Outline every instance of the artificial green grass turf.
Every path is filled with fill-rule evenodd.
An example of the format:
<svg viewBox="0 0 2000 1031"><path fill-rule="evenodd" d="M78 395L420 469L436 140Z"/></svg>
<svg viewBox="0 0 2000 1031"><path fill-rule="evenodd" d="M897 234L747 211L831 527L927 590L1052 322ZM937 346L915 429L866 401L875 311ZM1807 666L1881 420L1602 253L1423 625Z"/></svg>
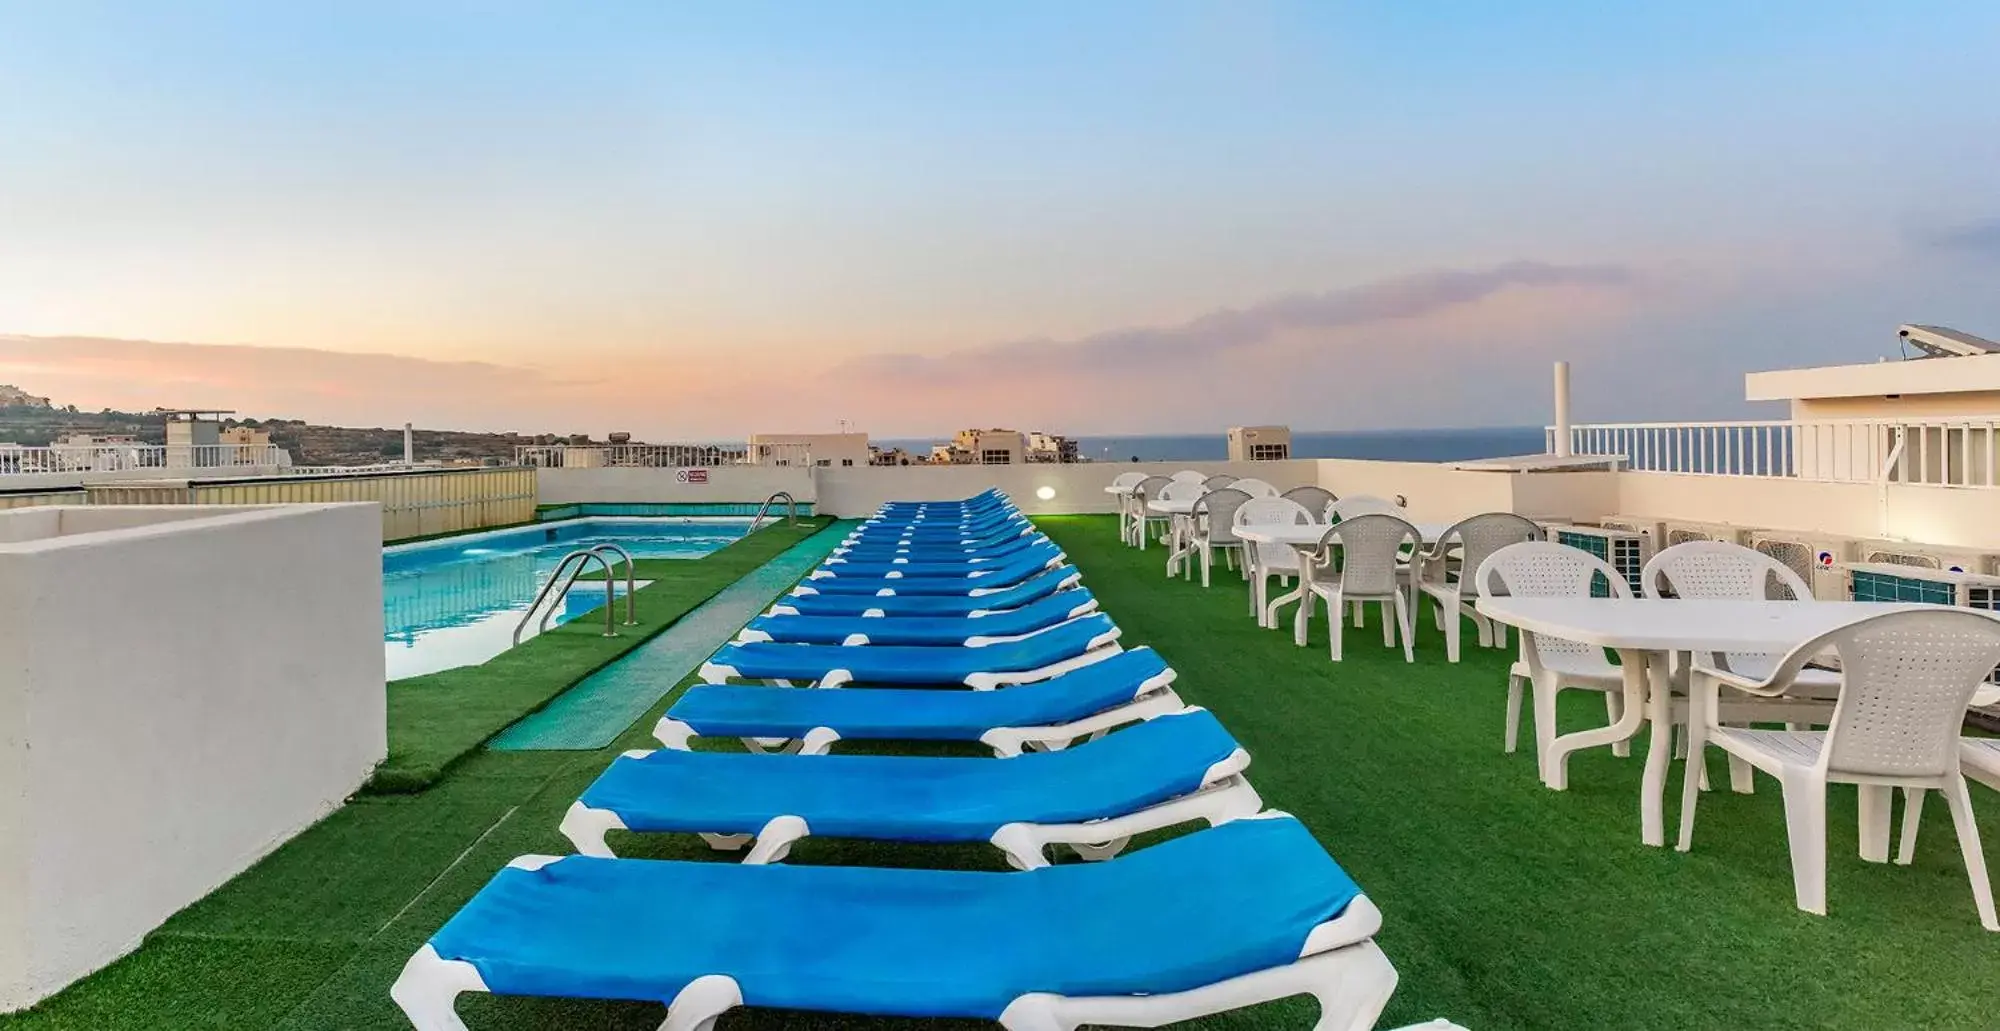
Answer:
<svg viewBox="0 0 2000 1031"><path fill-rule="evenodd" d="M654 581L635 593L637 626L620 627L620 637L603 638L601 616L593 613L551 629L481 664L397 681L388 686L388 755L364 790L377 793L411 792L430 786L449 767L515 721L542 706L563 691L652 637L741 577L832 522L817 517L792 525L775 522L702 558L637 560L635 577ZM622 620L624 601L616 603Z"/></svg>
<svg viewBox="0 0 2000 1031"><path fill-rule="evenodd" d="M1117 545L1109 518L1044 519L1132 644L1154 644L1182 674L1175 688L1192 703L1210 706L1255 757L1248 776L1272 806L1299 814L1386 913L1380 942L1403 976L1383 1027L1444 1015L1472 1028L1992 1028L2000 990L1992 973L1997 942L1978 928L1943 808L1933 805L1915 867L1870 866L1853 858L1852 791L1835 795L1829 918L1794 910L1777 791L1767 779L1752 798L1716 792L1705 798L1693 854L1640 846L1636 797L1642 758L1584 752L1574 760L1571 791L1552 793L1536 783L1531 752L1507 756L1499 748L1507 655L1471 648L1459 667L1444 664L1440 635L1423 627L1415 666L1380 646L1377 625L1348 633L1346 662L1328 662L1322 622L1306 650L1248 620L1241 583L1225 572L1213 589L1162 580L1160 549L1139 553ZM480 753L451 769L433 790L353 804L163 928L136 954L1 1028L110 1030L194 1027L277 1027L292 1031L405 1027L386 992L407 956L515 854L568 851L555 828L564 809L621 749L647 746L651 716L599 753ZM467 996L458 1007L474 1031L643 1031L658 1026L660 1006ZM806 838L788 862L999 868L992 849L901 846ZM978 1022L900 1021L746 1010L723 1017L721 1031L992 1027ZM1184 1025L1205 1028L1308 1028L1311 1003L1292 1000ZM714 859L691 835L618 838L622 855ZM1602 718L1601 702L1580 695L1564 714L1574 728ZM1979 791L1975 801L1995 835L1993 794ZM770 928L769 933L835 934L839 928Z"/></svg>

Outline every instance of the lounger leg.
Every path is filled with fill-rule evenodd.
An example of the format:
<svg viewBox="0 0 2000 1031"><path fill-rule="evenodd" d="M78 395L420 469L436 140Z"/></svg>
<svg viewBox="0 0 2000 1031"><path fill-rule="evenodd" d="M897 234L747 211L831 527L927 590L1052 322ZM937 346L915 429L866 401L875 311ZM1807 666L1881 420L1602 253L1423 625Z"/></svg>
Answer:
<svg viewBox="0 0 2000 1031"><path fill-rule="evenodd" d="M781 815L770 820L757 834L755 844L744 858L742 863L754 865L777 863L787 856L792 845L798 840L809 835L810 831L806 821L802 818L794 815Z"/></svg>
<svg viewBox="0 0 2000 1031"><path fill-rule="evenodd" d="M589 807L578 801L570 806L558 828L571 842L579 854L598 858L616 858L606 841L607 831L625 829L625 825L615 812Z"/></svg>
<svg viewBox="0 0 2000 1031"><path fill-rule="evenodd" d="M1081 1026L1158 1027L1301 994L1313 995L1321 1009L1313 1031L1370 1031L1394 992L1398 973L1371 940L1301 958L1295 962L1181 992L1144 996L1070 998L1041 992L1017 997L1000 1016L999 1024L1008 1031L1072 1031Z"/></svg>
<svg viewBox="0 0 2000 1031"><path fill-rule="evenodd" d="M754 835L748 834L724 834L702 833L698 835L715 851L734 851L741 850L752 842Z"/></svg>
<svg viewBox="0 0 2000 1031"><path fill-rule="evenodd" d="M1928 792L1922 788L1904 788L1903 792L1905 800L1900 844L1895 861L1898 865L1909 865L1913 860L1923 803Z"/></svg>
<svg viewBox="0 0 2000 1031"><path fill-rule="evenodd" d="M704 975L691 982L678 993L669 1005L668 1015L657 1031L712 1031L719 1016L743 1003L740 988L733 978L723 975Z"/></svg>
<svg viewBox="0 0 2000 1031"><path fill-rule="evenodd" d="M468 991L486 992L486 987L476 968L464 961L442 959L430 944L425 944L408 961L390 991L391 997L417 1031L467 1031L467 1027L454 1011L456 996Z"/></svg>

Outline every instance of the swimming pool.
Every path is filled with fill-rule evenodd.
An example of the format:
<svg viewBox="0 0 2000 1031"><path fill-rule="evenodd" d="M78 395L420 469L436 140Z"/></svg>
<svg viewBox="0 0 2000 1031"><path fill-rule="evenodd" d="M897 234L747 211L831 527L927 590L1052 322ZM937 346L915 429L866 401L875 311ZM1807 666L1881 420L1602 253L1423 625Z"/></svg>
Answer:
<svg viewBox="0 0 2000 1031"><path fill-rule="evenodd" d="M511 646L514 629L561 559L571 551L607 543L620 545L637 559L690 559L702 557L747 534L751 525L748 519L587 518L385 548L383 552L385 651L389 681L486 661ZM566 622L604 604L602 584L584 584L567 593L552 623ZM622 565L616 592L623 596Z"/></svg>

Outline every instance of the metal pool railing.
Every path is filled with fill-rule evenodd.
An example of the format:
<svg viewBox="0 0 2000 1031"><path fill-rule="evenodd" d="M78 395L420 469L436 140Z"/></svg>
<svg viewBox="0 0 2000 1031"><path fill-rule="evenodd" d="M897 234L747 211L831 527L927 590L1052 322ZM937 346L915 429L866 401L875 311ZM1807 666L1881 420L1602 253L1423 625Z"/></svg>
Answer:
<svg viewBox="0 0 2000 1031"><path fill-rule="evenodd" d="M511 644L518 645L523 631L539 610L541 618L537 626L537 634L545 632L558 604L593 559L603 568L605 577L605 627L602 637L613 638L619 636L614 627L616 587L616 577L613 565L603 552L614 551L624 558L626 566L626 625L635 625L634 608L635 585L633 559L623 548L613 544L602 544L567 553L554 569L548 581L537 594L513 631ZM555 598L545 608L543 602Z"/></svg>
<svg viewBox="0 0 2000 1031"><path fill-rule="evenodd" d="M764 500L753 517L751 523L751 529L754 533L772 503L781 498L787 503L789 524L796 526L798 514L797 502L789 492L779 491L772 494Z"/></svg>

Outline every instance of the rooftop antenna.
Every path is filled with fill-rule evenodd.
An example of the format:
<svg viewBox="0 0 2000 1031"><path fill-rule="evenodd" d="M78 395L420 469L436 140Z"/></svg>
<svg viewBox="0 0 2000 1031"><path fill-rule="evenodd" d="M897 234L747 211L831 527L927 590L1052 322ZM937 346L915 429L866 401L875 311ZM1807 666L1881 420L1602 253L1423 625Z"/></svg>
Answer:
<svg viewBox="0 0 2000 1031"><path fill-rule="evenodd" d="M1899 328L1898 335L1902 342L1921 353L1907 356L1905 360L1918 360L1926 358L1974 356L2000 353L2000 343L1942 326L1905 324Z"/></svg>

